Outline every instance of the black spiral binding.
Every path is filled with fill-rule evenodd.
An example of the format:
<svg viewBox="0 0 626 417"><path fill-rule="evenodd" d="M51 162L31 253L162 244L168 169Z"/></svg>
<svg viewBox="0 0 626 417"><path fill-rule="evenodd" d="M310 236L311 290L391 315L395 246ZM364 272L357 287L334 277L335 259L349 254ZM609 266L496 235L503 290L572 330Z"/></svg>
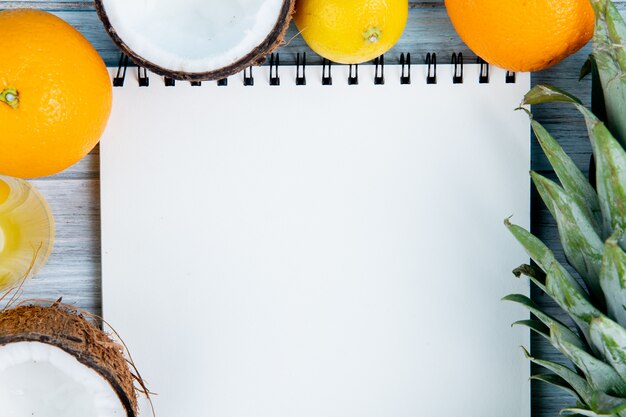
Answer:
<svg viewBox="0 0 626 417"><path fill-rule="evenodd" d="M322 85L332 85L332 72L331 74L332 63L331 61L325 58L324 58L322 62Z"/></svg>
<svg viewBox="0 0 626 417"><path fill-rule="evenodd" d="M453 68L452 83L457 84L464 83L464 62L462 53L452 53L451 62ZM129 62L129 57L123 53L119 59L117 71L113 77L112 83L114 87L123 87ZM401 68L400 83L404 85L411 84L411 53L401 53L399 61ZM426 84L437 84L437 60L436 53L427 53L425 61L427 67ZM298 86L306 85L306 53L296 53L296 76L295 81ZM280 64L280 57L278 53L270 55L269 63L270 69L269 82L271 86L280 86L279 68ZM385 59L383 54L372 61L375 68L374 85L385 85ZM489 64L478 56L477 61L479 65L479 84L490 83L490 73ZM322 85L332 85L332 62L327 59L322 59ZM149 76L146 68L138 66L137 70L139 87L147 87L150 83ZM359 65L353 63L349 68L348 85L358 85L359 81L358 76ZM246 67L243 72L243 86L254 86L253 67ZM508 84L516 82L516 73L507 70L504 81ZM172 87L176 85L176 80L164 76L164 86ZM228 86L228 78L217 80L217 86ZM198 87L203 84L199 81L192 81L190 85Z"/></svg>
<svg viewBox="0 0 626 417"><path fill-rule="evenodd" d="M140 87L148 87L149 85L149 79L146 68L140 67L138 67L138 82Z"/></svg>
<svg viewBox="0 0 626 417"><path fill-rule="evenodd" d="M436 53L427 53L425 63L427 66L427 75L426 80L427 84L437 84L437 68Z"/></svg>
<svg viewBox="0 0 626 417"><path fill-rule="evenodd" d="M516 73L511 71L507 71L505 77L505 81L507 84L510 83L515 83L516 81Z"/></svg>
<svg viewBox="0 0 626 417"><path fill-rule="evenodd" d="M349 67L348 85L358 85L358 64L350 64Z"/></svg>
<svg viewBox="0 0 626 417"><path fill-rule="evenodd" d="M280 79L278 73L278 69L280 61L279 54L276 54L272 53L270 57L270 73L269 80L270 86L279 86L280 84Z"/></svg>
<svg viewBox="0 0 626 417"><path fill-rule="evenodd" d="M452 53L451 63L453 66L453 84L459 84L463 83L463 72L464 68L463 57L462 53Z"/></svg>
<svg viewBox="0 0 626 417"><path fill-rule="evenodd" d="M296 85L301 86L306 85L306 53L302 53L302 61L300 57L300 53L297 53L296 60Z"/></svg>
<svg viewBox="0 0 626 417"><path fill-rule="evenodd" d="M124 83L129 60L128 56L123 53L120 57L116 74L113 79L113 87L123 87Z"/></svg>
<svg viewBox="0 0 626 417"><path fill-rule="evenodd" d="M411 57L410 53L405 54L401 53L400 57L401 73L400 82L402 85L406 85L411 84Z"/></svg>
<svg viewBox="0 0 626 417"><path fill-rule="evenodd" d="M244 69L243 81L243 85L246 86L253 86L254 84L254 80L252 71L252 65Z"/></svg>
<svg viewBox="0 0 626 417"><path fill-rule="evenodd" d="M381 56L374 59L375 70L374 83L376 85L384 85L385 82L384 77L384 55L381 55Z"/></svg>
<svg viewBox="0 0 626 417"><path fill-rule="evenodd" d="M480 65L479 78L479 83L483 84L485 83L489 83L489 64L485 61L482 58L478 57L476 62Z"/></svg>

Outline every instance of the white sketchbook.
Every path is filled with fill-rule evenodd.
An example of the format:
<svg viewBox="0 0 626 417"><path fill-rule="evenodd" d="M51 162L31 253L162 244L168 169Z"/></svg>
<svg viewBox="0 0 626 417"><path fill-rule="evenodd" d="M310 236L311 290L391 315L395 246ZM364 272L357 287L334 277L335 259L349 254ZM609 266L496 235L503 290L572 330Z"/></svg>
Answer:
<svg viewBox="0 0 626 417"><path fill-rule="evenodd" d="M279 67L280 86L269 85L269 68L254 68L254 86L243 86L243 74L229 78L227 87L206 81L200 87L177 81L175 88L165 86L162 78L150 73L150 86L139 88L136 72L129 69L123 88L114 88L113 115L101 144L103 300L104 316L122 335L151 390L158 417L369 417L530 416L529 365L519 346L528 344L528 332L509 324L526 316L526 311L500 298L509 293L528 293L526 281L514 279L510 271L528 258L502 224L507 217L524 226L529 226L529 120L517 107L530 84L528 74L517 74L516 83L505 83L505 72L491 67L489 83L479 84L478 65L466 65L463 84L452 84L452 66L438 65L436 84L426 84L426 66L412 66L410 85L400 84L400 66L385 66L385 85L374 85L374 66L359 66L358 85L348 85L348 67L332 66L332 86L322 85L322 67L306 67L306 85L297 86L295 66ZM143 403L141 416L151 415Z"/></svg>

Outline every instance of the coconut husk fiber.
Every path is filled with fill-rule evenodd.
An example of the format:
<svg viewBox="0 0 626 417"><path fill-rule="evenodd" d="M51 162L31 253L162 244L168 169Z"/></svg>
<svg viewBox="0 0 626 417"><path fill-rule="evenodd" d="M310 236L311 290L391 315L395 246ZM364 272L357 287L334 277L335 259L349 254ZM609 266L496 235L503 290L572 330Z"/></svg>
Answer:
<svg viewBox="0 0 626 417"><path fill-rule="evenodd" d="M122 346L110 338L107 334L85 319L84 315L67 306L56 303L51 306L25 305L0 311L0 346L18 342L36 342L48 344L61 349L74 357L82 364L94 370L107 380L117 394L127 413L127 417L135 417L137 413L137 397L135 385L135 377L131 371Z"/></svg>
<svg viewBox="0 0 626 417"><path fill-rule="evenodd" d="M204 72L188 72L171 70L160 66L144 58L133 51L119 35L116 29L110 21L102 0L95 0L95 8L98 16L102 22L107 33L112 40L123 53L130 57L135 64L145 68L154 73L177 80L198 82L199 81L219 80L235 74L250 66L263 64L267 56L279 47L283 42L288 28L295 11L295 0L283 0L283 4L277 21L270 33L268 33L264 41L241 58L229 65L212 71Z"/></svg>

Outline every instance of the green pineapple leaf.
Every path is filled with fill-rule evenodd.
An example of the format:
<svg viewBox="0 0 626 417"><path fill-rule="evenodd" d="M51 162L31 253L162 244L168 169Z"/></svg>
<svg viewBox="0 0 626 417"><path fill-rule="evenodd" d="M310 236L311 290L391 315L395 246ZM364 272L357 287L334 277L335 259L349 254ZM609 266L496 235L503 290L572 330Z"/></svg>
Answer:
<svg viewBox="0 0 626 417"><path fill-rule="evenodd" d="M503 300L514 302L519 304L525 307L541 321L546 327L547 333L546 335L550 340L549 333L550 326L554 326L558 329L562 339L575 346L583 350L586 350L585 343L572 331L564 324L560 321L541 310L539 306L527 296L520 294L512 294L503 298ZM522 324L527 324L522 321L515 323Z"/></svg>
<svg viewBox="0 0 626 417"><path fill-rule="evenodd" d="M587 409L573 408L565 408L560 411L560 416L577 417L614 417L612 416L603 416L599 415L592 411Z"/></svg>
<svg viewBox="0 0 626 417"><path fill-rule="evenodd" d="M593 226L596 233L601 234L602 216L597 195L595 191L585 176L576 165L559 144L542 125L534 120L531 120L532 128L539 143L558 177L564 189L585 212Z"/></svg>
<svg viewBox="0 0 626 417"><path fill-rule="evenodd" d="M547 373L543 374L534 374L529 378L533 380L538 380L549 384L557 387L561 389L566 391L579 400L580 398L577 393L574 389L566 380L559 376L553 373Z"/></svg>
<svg viewBox="0 0 626 417"><path fill-rule="evenodd" d="M601 353L604 358L620 376L626 383L626 331L623 327L606 317L600 316L592 320L590 327L590 331L591 341Z"/></svg>
<svg viewBox="0 0 626 417"><path fill-rule="evenodd" d="M560 411L560 416L570 416L577 417L581 416L588 417L616 417L616 414L612 413L603 413L599 414L593 411L588 409L574 408L566 408ZM618 416L621 417L623 416Z"/></svg>
<svg viewBox="0 0 626 417"><path fill-rule="evenodd" d="M531 176L536 187L547 206L552 208L552 212L557 222L560 238L567 258L570 264L575 267L584 280L593 297L603 303L603 297L599 282L599 277L602 261L603 244L596 232L588 217L574 200L565 191L562 187L550 180L532 171Z"/></svg>
<svg viewBox="0 0 626 417"><path fill-rule="evenodd" d="M605 242L605 246L601 271L600 276L600 285L606 297L608 315L622 326L626 326L626 254L621 248L618 243L622 236L622 231L620 229Z"/></svg>
<svg viewBox="0 0 626 417"><path fill-rule="evenodd" d="M537 85L530 90L524 97L522 105L532 105L551 102L565 102L577 104L582 104L580 100L567 92L556 87L544 85Z"/></svg>
<svg viewBox="0 0 626 417"><path fill-rule="evenodd" d="M624 229L626 225L626 152L605 126L593 113L583 106L576 105L580 112L584 115L594 154L596 165L596 185L604 222L604 231L607 236L613 233L615 229Z"/></svg>
<svg viewBox="0 0 626 417"><path fill-rule="evenodd" d="M609 236L617 229L626 229L626 152L606 128L591 112L583 108L591 140L596 163L596 185L604 221L605 234Z"/></svg>
<svg viewBox="0 0 626 417"><path fill-rule="evenodd" d="M546 279L546 288L547 292L570 316L579 327L588 343L590 343L589 328L592 319L601 315L601 312L588 300L587 295L578 283L565 269L562 265L555 261L548 273Z"/></svg>
<svg viewBox="0 0 626 417"><path fill-rule="evenodd" d="M542 241L520 226L513 224L507 219L504 221L505 225L516 239L525 249L528 254L539 266L546 273L555 259L552 252Z"/></svg>
<svg viewBox="0 0 626 417"><path fill-rule="evenodd" d="M525 320L520 320L513 322L511 326L522 326L526 327L540 335L549 341L549 327L544 324L540 321L531 319L527 319Z"/></svg>
<svg viewBox="0 0 626 417"><path fill-rule="evenodd" d="M626 94L626 51L623 47L626 43L626 25L620 13L614 4L608 0L591 0L595 13L595 27L592 56L598 69L598 73L603 93L608 127L622 145L626 146Z"/></svg>
<svg viewBox="0 0 626 417"><path fill-rule="evenodd" d="M593 396L591 407L594 411L598 412L604 415L609 415L613 416L616 415L620 416L624 416L626 412L626 400L623 398L617 397L600 392L595 392Z"/></svg>
<svg viewBox="0 0 626 417"><path fill-rule="evenodd" d="M524 104L532 104L544 102L559 102L572 103L584 115L595 158L596 164L597 191L603 218L603 236L608 237L617 228L626 229L626 153L623 147L612 135L607 128L591 111L586 108L574 97L554 87L546 86L536 86L526 95ZM626 112L622 112L619 116L625 119Z"/></svg>
<svg viewBox="0 0 626 417"><path fill-rule="evenodd" d="M583 80L585 77L593 72L594 64L592 60L591 55L583 64L580 71L579 72L579 81Z"/></svg>
<svg viewBox="0 0 626 417"><path fill-rule="evenodd" d="M557 328L553 325L550 330L553 343L577 368L581 370L590 386L595 391L599 391L606 394L615 395L626 396L626 384L615 370L611 366L595 357L589 353L565 341Z"/></svg>
<svg viewBox="0 0 626 417"><path fill-rule="evenodd" d="M526 349L522 348L527 358L532 362L553 372L565 381L566 381L570 389L566 389L573 393L578 400L581 401L587 405L591 404L593 397L593 391L587 381L571 369L563 365L550 361L539 359L532 357Z"/></svg>
<svg viewBox="0 0 626 417"><path fill-rule="evenodd" d="M601 87L601 83L600 78L599 69L596 62L595 57L591 54L588 58L587 62L589 62L591 67L591 71L592 77L591 81L592 89L591 94L592 110L595 115L601 120L607 120L607 117L605 104L604 93Z"/></svg>

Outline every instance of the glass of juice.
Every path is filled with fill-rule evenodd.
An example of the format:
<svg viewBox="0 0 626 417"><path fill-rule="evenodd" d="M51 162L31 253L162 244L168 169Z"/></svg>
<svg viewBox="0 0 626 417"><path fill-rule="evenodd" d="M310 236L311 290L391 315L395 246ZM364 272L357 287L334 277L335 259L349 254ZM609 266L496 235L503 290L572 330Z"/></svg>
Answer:
<svg viewBox="0 0 626 417"><path fill-rule="evenodd" d="M36 274L46 262L52 249L54 237L54 220L48 204L42 195L30 184L24 180L0 175L0 297L4 292L17 287L26 279Z"/></svg>

